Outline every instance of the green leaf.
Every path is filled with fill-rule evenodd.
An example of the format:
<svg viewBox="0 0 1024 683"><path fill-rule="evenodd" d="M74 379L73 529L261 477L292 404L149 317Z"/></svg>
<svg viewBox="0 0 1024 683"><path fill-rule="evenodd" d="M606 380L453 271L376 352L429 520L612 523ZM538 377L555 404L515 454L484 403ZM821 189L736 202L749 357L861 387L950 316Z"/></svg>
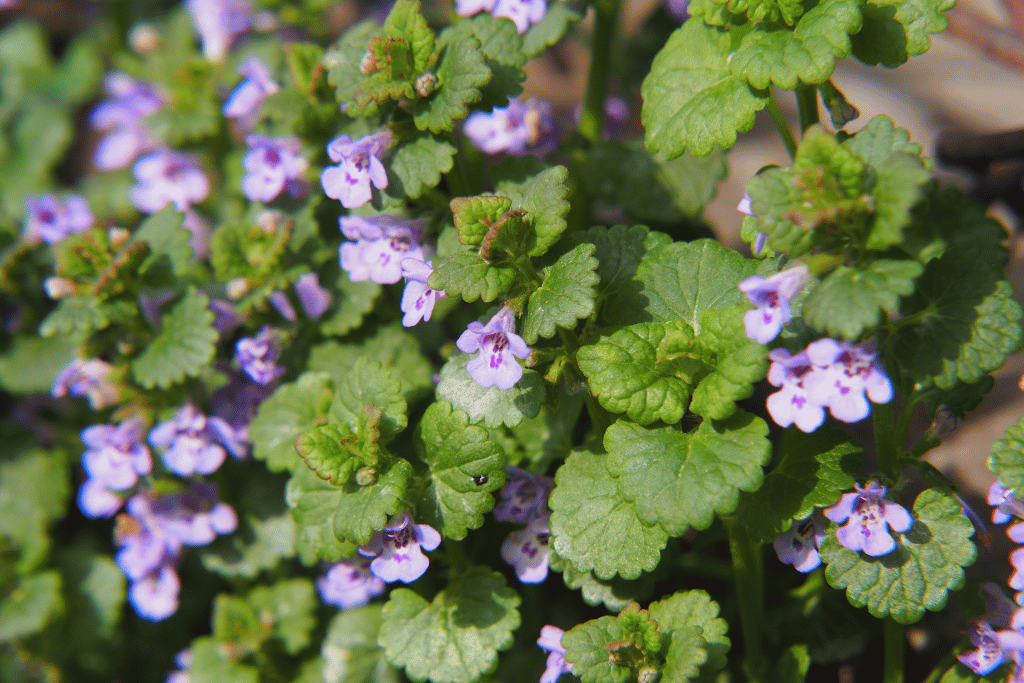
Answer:
<svg viewBox="0 0 1024 683"><path fill-rule="evenodd" d="M81 338L89 333L102 330L134 313L138 309L133 302L120 301L109 305L92 295L72 295L61 299L56 308L42 322L39 332L42 337L47 338L72 335Z"/></svg>
<svg viewBox="0 0 1024 683"><path fill-rule="evenodd" d="M342 336L359 327L373 308L382 290L381 286L371 280L352 282L346 270L341 270L337 281L336 290L333 296L332 310L325 315L320 324L322 334Z"/></svg>
<svg viewBox="0 0 1024 683"><path fill-rule="evenodd" d="M630 678L630 667L617 665L609 655L609 645L623 641L627 636L618 620L611 616L604 616L575 626L562 636L563 645L566 649L565 660L572 665L573 673L585 683L624 683Z"/></svg>
<svg viewBox="0 0 1024 683"><path fill-rule="evenodd" d="M90 652L96 654L113 639L122 617L126 595L126 579L124 573L110 556L79 549L64 551L59 558L67 601L66 618L62 637L67 639L70 648L79 652L80 661L84 661Z"/></svg>
<svg viewBox="0 0 1024 683"><path fill-rule="evenodd" d="M318 425L325 423L333 397L333 385L327 373L306 372L294 382L283 384L269 397L260 404L258 412L251 422L249 428L249 439L253 445L253 454L256 459L265 461L268 469L275 472L290 471L300 462L294 447L296 437Z"/></svg>
<svg viewBox="0 0 1024 683"><path fill-rule="evenodd" d="M512 209L527 211L526 220L533 230L528 238L527 247L530 256L540 256L556 243L567 226L566 218L569 208L568 170L563 166L555 166L546 169L526 180L519 180L502 174L500 168L492 169L491 176L498 194L509 197L512 202Z"/></svg>
<svg viewBox="0 0 1024 683"><path fill-rule="evenodd" d="M567 32L571 23L579 21L583 18L584 10L579 3L569 0L562 2L551 3L541 21L531 26L523 37L523 51L527 57L535 57L545 50L549 46L558 43Z"/></svg>
<svg viewBox="0 0 1024 683"><path fill-rule="evenodd" d="M701 678L711 680L715 672L725 668L731 643L727 635L728 623L719 616L719 607L704 590L693 590L674 594L649 606L650 615L658 624L664 640L670 633L673 637L671 646L667 648L663 646L662 651L667 653L667 666L680 681L692 678L697 674L696 667L700 667ZM700 628L703 642L694 647L677 649L675 633L685 631L695 626Z"/></svg>
<svg viewBox="0 0 1024 683"><path fill-rule="evenodd" d="M890 616L900 624L917 622L927 609L937 611L946 605L948 590L955 590L963 586L964 576L963 568L972 564L976 557L976 549L970 538L974 532L973 525L962 512L959 501L929 488L918 496L913 509L914 525L906 533L897 535L899 542L895 551L880 557L872 557L848 549L839 544L834 532L825 537L820 550L822 561L827 564L825 575L830 585L838 589L845 589L849 602L858 607L866 606L872 615L879 618Z"/></svg>
<svg viewBox="0 0 1024 683"><path fill-rule="evenodd" d="M1018 424L1012 425L1007 429L1004 438L993 443L991 452L988 458L988 466L991 471L998 475L1000 484L1008 490L1018 488L1024 485L1024 417Z"/></svg>
<svg viewBox="0 0 1024 683"><path fill-rule="evenodd" d="M581 591L581 596L585 603L592 606L603 604L610 611L620 611L631 602L648 599L654 591L655 578L650 574L644 573L634 580L627 580L617 576L607 580L598 579L592 572L579 572L571 563L561 559L556 554L552 554L550 564L552 571L561 571L566 588Z"/></svg>
<svg viewBox="0 0 1024 683"><path fill-rule="evenodd" d="M67 455L61 451L48 452L33 450L31 444L8 444L9 453L0 463L0 537L21 551L15 567L20 574L29 571L45 559L50 542L46 532L48 524L67 515L67 505L71 490L69 465Z"/></svg>
<svg viewBox="0 0 1024 683"><path fill-rule="evenodd" d="M336 562L345 557L355 556L358 544L345 539L339 539L334 533L334 518L344 494L342 490L321 479L308 467L298 467L286 486L285 498L295 520L296 528L295 544L300 560L307 566L312 565L320 559L330 562Z"/></svg>
<svg viewBox="0 0 1024 683"><path fill-rule="evenodd" d="M844 492L852 489L857 475L862 471L863 448L848 439L844 433L824 425L809 435L797 430L785 430L778 451L778 464L765 478L762 486L754 492L741 494L737 515L743 523L752 539L766 543L772 541L778 533L788 530L793 520L807 518L816 507L825 508L835 504Z"/></svg>
<svg viewBox="0 0 1024 683"><path fill-rule="evenodd" d="M882 311L893 313L899 311L900 297L912 294L914 290L914 283L923 271L923 266L917 261L876 259L860 269L841 265L810 291L804 303L802 311L805 321L815 329L832 337L854 340L858 339L866 328L876 327L880 324Z"/></svg>
<svg viewBox="0 0 1024 683"><path fill-rule="evenodd" d="M467 412L471 424L483 422L487 427L509 426L514 428L525 418L537 417L545 397L544 381L538 373L529 369L525 370L522 378L511 389L503 390L495 386L483 388L467 373L466 364L472 359L469 354L456 353L452 355L441 370L436 392L438 400L451 402L453 409Z"/></svg>
<svg viewBox="0 0 1024 683"><path fill-rule="evenodd" d="M150 254L138 269L143 274L166 258L166 267L175 276L182 276L191 266L193 251L190 245L191 234L183 225L184 216L175 209L173 205L168 205L145 220L133 233L128 244L146 243L149 247Z"/></svg>
<svg viewBox="0 0 1024 683"><path fill-rule="evenodd" d="M706 529L718 514L730 514L738 507L740 491L753 492L762 485L763 469L771 457L771 446L767 439L768 428L764 421L750 414L740 411L730 419L722 421L704 420L694 432L682 433L670 427L649 429L623 421L617 422L606 431L604 441L608 456L608 471L618 479L618 489L621 496L635 504L638 517L648 524L658 524L671 536L681 535L689 528Z"/></svg>
<svg viewBox="0 0 1024 683"><path fill-rule="evenodd" d="M270 635L270 624L260 619L253 607L244 598L226 594L218 594L214 600L211 620L213 638L217 643L229 648L233 657L242 658L259 651Z"/></svg>
<svg viewBox="0 0 1024 683"><path fill-rule="evenodd" d="M482 195L480 196L456 198L451 201L451 208L461 244L471 246L479 246L494 224L511 209L511 198L494 195Z"/></svg>
<svg viewBox="0 0 1024 683"><path fill-rule="evenodd" d="M337 538L347 540L362 545L368 543L374 531L382 529L387 523L388 516L395 514L402 508L408 506L406 499L407 490L413 475L413 469L407 460L397 458L386 469L378 474L378 479L372 484L363 487L354 482L349 482L342 488L334 519L334 533Z"/></svg>
<svg viewBox="0 0 1024 683"><path fill-rule="evenodd" d="M361 59L367 51L369 40L383 36L383 30L374 19L369 19L347 29L341 36L334 49L327 51L324 55L322 62L328 73L328 82L336 88L336 100L340 104L354 100L357 88L366 77L360 70Z"/></svg>
<svg viewBox="0 0 1024 683"><path fill-rule="evenodd" d="M417 74L430 67L434 50L434 35L421 11L421 6L419 0L398 0L391 9L384 24L385 34L396 37L401 36L406 38L408 42L412 60L412 68Z"/></svg>
<svg viewBox="0 0 1024 683"><path fill-rule="evenodd" d="M39 632L53 619L63 611L64 603L61 593L62 580L59 572L55 570L47 571L22 577L11 591L0 600L0 643L13 641Z"/></svg>
<svg viewBox="0 0 1024 683"><path fill-rule="evenodd" d="M735 29L711 27L700 21L687 21L669 37L668 41L655 58L642 86L643 104L641 119L645 130L645 144L650 152L660 152L668 159L673 159L688 151L695 157L707 157L716 147L729 149L736 141L737 133L751 130L755 121L755 113L767 105L768 94L751 89L746 79L730 67L730 59L740 46L742 32Z"/></svg>
<svg viewBox="0 0 1024 683"><path fill-rule="evenodd" d="M921 197L922 187L930 178L930 173L919 157L904 153L896 153L883 163L874 167L877 175L872 192L875 208L874 220L865 242L865 248L880 251L892 246L899 245L903 240L903 229L911 221L911 210Z"/></svg>
<svg viewBox="0 0 1024 683"><path fill-rule="evenodd" d="M830 80L818 85L818 91L825 106L828 111L834 128L839 131L848 123L858 118L860 114L859 110L847 100L844 94Z"/></svg>
<svg viewBox="0 0 1024 683"><path fill-rule="evenodd" d="M765 377L768 368L766 347L746 337L742 313L746 307L731 307L705 310L700 316L701 330L697 340L699 347L700 358L709 373L702 377L693 392L690 407L691 411L706 418L720 420L731 416L736 410L735 402L752 396L754 384Z"/></svg>
<svg viewBox="0 0 1024 683"><path fill-rule="evenodd" d="M979 381L971 384L959 383L951 390L943 390L933 387L924 391L919 394L925 405L927 417L934 420L939 407L947 408L952 414L961 419L965 418L967 414L979 406L984 398L994 387L995 381L991 375L985 373Z"/></svg>
<svg viewBox="0 0 1024 683"><path fill-rule="evenodd" d="M380 414L379 430L382 444L390 442L407 424L406 410L407 405L402 393L400 380L392 376L391 371L378 362L364 356L350 366L342 381L335 383L335 392L330 411L332 421L347 422L353 429L361 427L364 412L368 407L376 409Z"/></svg>
<svg viewBox="0 0 1024 683"><path fill-rule="evenodd" d="M188 674L190 683L259 683L259 670L250 666L241 664L230 658L224 650L212 637L202 637L193 640L190 648L192 656Z"/></svg>
<svg viewBox="0 0 1024 683"><path fill-rule="evenodd" d="M593 245L581 244L560 257L556 263L545 270L542 285L530 295L523 324L523 337L528 344L534 344L539 337L553 337L558 327L572 329L579 318L586 318L593 313L597 294L596 287L600 280L595 270L600 263L593 256L595 249Z"/></svg>
<svg viewBox="0 0 1024 683"><path fill-rule="evenodd" d="M480 566L474 566L453 581L430 602L411 590L402 588L393 591L383 610L383 622L378 641L391 665L404 667L409 678L418 681L428 678L435 683L471 683L495 665L498 651L509 648L513 642L512 632L520 626L519 606L520 598L506 583L501 574Z"/></svg>
<svg viewBox="0 0 1024 683"><path fill-rule="evenodd" d="M947 28L947 20L942 13L953 8L956 0L868 0L863 9L864 17L863 28L859 34L853 37L853 54L859 60L869 65L881 64L890 68L895 68L907 61L908 57L922 54L928 50L931 44L930 34L942 33Z"/></svg>
<svg viewBox="0 0 1024 683"><path fill-rule="evenodd" d="M804 683L812 661L809 652L808 645L798 644L790 647L783 651L772 667L769 673L769 683Z"/></svg>
<svg viewBox="0 0 1024 683"><path fill-rule="evenodd" d="M457 122L468 115L468 105L479 101L482 96L481 88L490 80L491 74L480 48L480 40L455 27L450 27L440 34L438 43L443 55L435 73L438 85L437 90L426 98L417 99L413 105L413 120L418 129L439 133L452 130Z"/></svg>
<svg viewBox="0 0 1024 683"><path fill-rule="evenodd" d="M932 229L947 245L942 256L927 263L924 273L917 281L917 291L901 303L903 318L921 321L897 330L891 341L894 354L905 371L923 388L931 384L945 390L951 389L960 381L971 384L1002 365L1006 356L1021 348L1021 308L1013 298L1013 287L1002 279L1001 269L1008 255L1001 243L1006 234L998 224L986 217L981 208L969 202L954 190L936 190L930 195L927 210L916 220L929 221Z"/></svg>
<svg viewBox="0 0 1024 683"><path fill-rule="evenodd" d="M638 267L636 278L642 286L640 293L632 298L632 306L615 322L625 323L632 322L684 320L699 334L702 314L705 310L722 308L744 303L746 299L738 289L738 283L756 272L758 261L745 258L715 240L702 239L687 243L677 242L664 245L649 252Z"/></svg>
<svg viewBox="0 0 1024 683"><path fill-rule="evenodd" d="M347 382L347 376L352 366L362 357L372 361L380 361L401 383L401 390L407 401L413 401L433 391L434 383L432 376L435 371L434 366L423 354L416 338L398 323L378 329L375 335L359 343L347 344L328 342L315 347L311 350L307 368L312 371L322 371L330 374L336 385Z"/></svg>
<svg viewBox="0 0 1024 683"><path fill-rule="evenodd" d="M701 362L686 353L693 339L692 328L682 320L663 323L642 323L621 329L598 343L581 348L577 355L577 360L590 385L590 391L604 408L615 413L625 413L632 420L644 426L659 420L672 425L681 419L689 403L694 374L701 369Z"/></svg>
<svg viewBox="0 0 1024 683"><path fill-rule="evenodd" d="M758 25L745 36L729 63L733 75L746 80L753 88L764 89L772 84L783 89L794 89L800 83L812 85L827 82L833 73L837 60L851 54L851 35L860 31L862 21L861 12L862 3L858 0L823 0L802 15L792 31L773 25Z"/></svg>
<svg viewBox="0 0 1024 683"><path fill-rule="evenodd" d="M526 74L523 70L527 57L522 50L523 38L518 34L514 23L486 12L482 12L471 18L460 20L453 28L452 41L461 40L465 37L475 37L480 43L480 50L493 76L483 89L483 96L476 106L485 111L497 107L507 106L509 98L522 94L521 84L526 78Z"/></svg>
<svg viewBox="0 0 1024 683"><path fill-rule="evenodd" d="M900 153L920 157L923 151L920 144L910 142L910 134L906 129L895 127L893 120L888 115L880 114L875 116L851 137L841 143L873 167L880 167L893 156Z"/></svg>
<svg viewBox="0 0 1024 683"><path fill-rule="evenodd" d="M313 585L308 579L297 578L280 581L271 586L258 586L246 597L262 624L272 624L273 635L283 641L286 652L295 656L309 644L312 630L316 627L316 619L313 613L319 604Z"/></svg>
<svg viewBox="0 0 1024 683"><path fill-rule="evenodd" d="M468 418L463 411L452 411L450 404L439 402L429 405L418 427L417 453L430 469L430 478L417 506L417 520L433 527L446 537L458 540L463 539L469 529L479 528L484 522L484 514L492 509L494 504L492 492L500 488L504 482L505 455L500 446L491 440L485 428L468 424Z"/></svg>
<svg viewBox="0 0 1024 683"><path fill-rule="evenodd" d="M267 231L254 221L239 220L222 224L214 231L210 241L210 261L213 266L218 279L226 282L236 278L247 278L258 281L262 281L278 272L289 243L294 221L288 220L281 221L272 231Z"/></svg>
<svg viewBox="0 0 1024 683"><path fill-rule="evenodd" d="M208 309L209 299L191 287L183 299L166 315L162 316L162 330L130 365L136 381L145 388L167 388L189 377L198 376L213 358L218 334L214 326L214 313Z"/></svg>
<svg viewBox="0 0 1024 683"><path fill-rule="evenodd" d="M58 373L78 355L78 347L85 341L82 334L60 335L46 339L33 336L20 335L15 337L6 351L0 358L0 383L6 390L16 394L22 394L46 392L50 390Z"/></svg>
<svg viewBox="0 0 1024 683"><path fill-rule="evenodd" d="M609 579L618 574L627 579L635 579L644 571L652 571L657 565L668 536L662 527L646 524L638 515L637 505L624 497L620 491L619 481L610 475L606 466L607 456L578 451L570 454L556 474L556 486L548 501L552 510L551 527L553 548L559 556L569 561L581 572L593 571L598 578Z"/></svg>
<svg viewBox="0 0 1024 683"><path fill-rule="evenodd" d="M349 481L359 468L376 465L379 459L379 434L376 423L380 418L380 412L368 415L365 426L354 430L347 424L331 424L315 427L301 435L295 440L295 449L306 464L319 477L336 486L342 486Z"/></svg>
<svg viewBox="0 0 1024 683"><path fill-rule="evenodd" d="M719 185L727 176L725 154L717 148L705 158L699 159L688 153L667 162L660 154L651 154L643 146L642 139L625 142L601 142L590 150L584 164L583 177L591 196L608 205L621 207L631 219L641 222L679 223L688 218L698 217L717 194Z"/></svg>
<svg viewBox="0 0 1024 683"><path fill-rule="evenodd" d="M437 290L444 290L449 297L460 297L469 303L481 298L483 302L490 302L509 292L516 277L516 270L508 263L498 266L489 264L474 250L457 252L436 266L428 281L428 287Z"/></svg>
<svg viewBox="0 0 1024 683"><path fill-rule="evenodd" d="M332 620L322 646L323 670L322 683L399 683L399 672L388 664L384 657L384 650L377 645L383 619L381 603L339 612Z"/></svg>
<svg viewBox="0 0 1024 683"><path fill-rule="evenodd" d="M644 256L656 247L671 242L671 238L663 233L652 232L645 226L641 225L627 226L622 224L609 227L601 226L594 227L584 232L574 233L570 236L574 244L589 243L595 245L595 256L599 262L597 270L600 280L598 287L599 296L607 297L627 288Z"/></svg>
<svg viewBox="0 0 1024 683"><path fill-rule="evenodd" d="M399 182L395 189L399 196L404 195L410 199L415 199L440 183L442 174L449 172L453 166L456 149L451 143L428 134L422 134L409 141L398 145L391 156L388 178Z"/></svg>

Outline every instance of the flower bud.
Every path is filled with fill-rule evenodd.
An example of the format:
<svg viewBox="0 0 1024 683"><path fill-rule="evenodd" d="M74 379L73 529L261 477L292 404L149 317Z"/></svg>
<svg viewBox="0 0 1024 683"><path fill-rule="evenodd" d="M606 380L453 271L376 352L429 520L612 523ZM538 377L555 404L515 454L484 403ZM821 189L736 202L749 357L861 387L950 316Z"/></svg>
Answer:
<svg viewBox="0 0 1024 683"><path fill-rule="evenodd" d="M639 670L637 679L637 683L656 683L659 677L659 673L657 669L650 665L646 665Z"/></svg>
<svg viewBox="0 0 1024 683"><path fill-rule="evenodd" d="M252 290L252 283L246 278L240 277L229 281L226 285L226 292L231 299L235 300L239 299Z"/></svg>
<svg viewBox="0 0 1024 683"><path fill-rule="evenodd" d="M429 96L437 87L438 79L433 73L425 72L417 77L414 83L414 89L420 96L425 97Z"/></svg>
<svg viewBox="0 0 1024 683"><path fill-rule="evenodd" d="M111 227L106 234L113 249L120 249L128 239L130 236L130 232L124 228L120 227Z"/></svg>
<svg viewBox="0 0 1024 683"><path fill-rule="evenodd" d="M128 42L130 46L136 53L145 54L154 51L160 47L161 41L159 34L151 24L145 23L138 23L131 30L128 37Z"/></svg>
<svg viewBox="0 0 1024 683"><path fill-rule="evenodd" d="M362 57L360 61L360 72L366 75L372 74L377 70L378 60L372 51L368 50Z"/></svg>
<svg viewBox="0 0 1024 683"><path fill-rule="evenodd" d="M375 484L377 480L377 472L375 468L369 467L362 467L356 473L356 483L360 486L369 486Z"/></svg>
<svg viewBox="0 0 1024 683"><path fill-rule="evenodd" d="M74 294L76 290L76 283L69 279L58 277L48 277L44 283L44 288L50 298L56 300Z"/></svg>

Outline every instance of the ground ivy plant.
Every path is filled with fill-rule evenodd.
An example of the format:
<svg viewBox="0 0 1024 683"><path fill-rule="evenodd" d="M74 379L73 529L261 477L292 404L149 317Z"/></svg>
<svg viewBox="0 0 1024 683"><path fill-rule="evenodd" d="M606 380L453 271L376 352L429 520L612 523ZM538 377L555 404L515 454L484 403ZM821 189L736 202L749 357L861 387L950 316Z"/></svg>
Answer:
<svg viewBox="0 0 1024 683"><path fill-rule="evenodd" d="M1024 680L1024 611L995 582L969 588L927 649L905 667L906 627L946 607L990 533L950 480L922 460L993 387L992 373L1022 346L1021 309L1004 277L1006 232L979 207L932 179L932 163L899 122L883 115L864 121L831 79L839 59L893 68L928 49L953 0L693 0L659 7L636 34L619 34L620 0L468 0L336 6L323 0L197 0L109 4L71 40L57 40L5 1L12 19L0 34L0 313L0 432L8 443L0 459L0 678L6 681L157 681L207 683L515 682L576 677L584 683L719 681L798 683L852 668L864 679L896 683L921 670L929 682ZM738 207L749 250L738 252L715 241L702 213L727 175L726 154L765 110L791 157L766 160ZM585 98L575 112L524 94L525 65L572 33L592 48ZM1024 544L1024 420L992 447L992 520ZM1012 554L1011 590L1024 592L1024 547ZM795 97L800 119L791 129L776 98Z"/></svg>

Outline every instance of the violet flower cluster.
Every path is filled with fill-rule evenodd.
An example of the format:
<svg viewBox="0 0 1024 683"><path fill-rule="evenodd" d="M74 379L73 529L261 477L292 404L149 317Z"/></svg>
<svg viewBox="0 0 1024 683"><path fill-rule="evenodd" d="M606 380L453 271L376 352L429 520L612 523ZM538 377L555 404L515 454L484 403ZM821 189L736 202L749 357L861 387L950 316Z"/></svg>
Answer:
<svg viewBox="0 0 1024 683"><path fill-rule="evenodd" d="M514 312L507 306L499 310L485 326L477 321L471 322L456 342L457 348L466 353L481 352L467 363L466 369L475 382L485 388L495 386L502 390L511 389L523 376L523 368L515 358L526 360L530 355L530 349L521 336L515 334Z"/></svg>
<svg viewBox="0 0 1024 683"><path fill-rule="evenodd" d="M558 143L557 130L553 108L549 102L534 98L523 101L518 99L510 100L508 107L498 107L489 112L475 112L466 119L462 131L477 148L488 154L506 153L517 156L532 154L542 155L554 150Z"/></svg>
<svg viewBox="0 0 1024 683"><path fill-rule="evenodd" d="M560 644L565 632L555 626L545 625L541 630L537 643L543 650L549 653L546 663L546 667L538 683L555 683L563 673L572 673L572 665L566 662L564 657L567 650Z"/></svg>
<svg viewBox="0 0 1024 683"><path fill-rule="evenodd" d="M311 272L299 276L293 285L294 291L302 309L309 318L314 320L318 319L327 311L331 304L332 297L329 291L320 285L316 274ZM280 290L276 290L269 295L268 300L281 315L290 322L296 322L298 318L295 308L286 293Z"/></svg>
<svg viewBox="0 0 1024 683"><path fill-rule="evenodd" d="M317 585L322 601L326 604L336 605L344 610L352 609L369 603L373 598L382 594L385 590L385 582L371 570L372 558L359 556L351 559L344 559L330 567L324 576L317 579Z"/></svg>
<svg viewBox="0 0 1024 683"><path fill-rule="evenodd" d="M160 145L151 133L144 119L160 110L164 103L164 98L152 85L140 82L121 72L110 72L104 78L104 89L110 97L93 109L89 121L92 128L105 133L97 145L93 160L94 167L103 172L126 168L141 155L157 149Z"/></svg>
<svg viewBox="0 0 1024 683"><path fill-rule="evenodd" d="M200 483L178 493L157 497L147 490L128 499L127 513L118 516L115 537L119 550L115 560L131 582L128 594L131 603L141 617L154 621L160 621L170 616L177 610L180 587L176 566L183 548L207 545L219 535L231 533L237 528L238 520L233 508L219 500L216 485Z"/></svg>
<svg viewBox="0 0 1024 683"><path fill-rule="evenodd" d="M523 34L531 25L539 22L547 12L547 5L546 0L456 0L456 13L460 16L472 16L483 11L489 12L496 17L506 17L515 23L518 33Z"/></svg>
<svg viewBox="0 0 1024 683"><path fill-rule="evenodd" d="M225 117L235 119L245 131L252 131L259 121L261 116L263 103L269 96L278 92L281 88L274 80L270 70L258 57L250 56L239 65L238 71L244 78L225 102L222 110Z"/></svg>
<svg viewBox="0 0 1024 683"><path fill-rule="evenodd" d="M551 550L549 543L550 532L549 523L551 513L548 507L548 497L554 486L553 480L509 465L506 469L508 478L501 491L502 501L493 509L495 519L502 522L525 523L526 527L510 533L502 544L501 553L503 559L514 568L517 576L523 583L539 583L544 581L548 576Z"/></svg>
<svg viewBox="0 0 1024 683"><path fill-rule="evenodd" d="M256 337L244 337L237 342L235 358L243 370L253 381L262 386L266 386L287 372L285 368L277 364L281 354L281 334L269 326L264 326Z"/></svg>
<svg viewBox="0 0 1024 683"><path fill-rule="evenodd" d="M389 131L383 130L354 141L347 135L343 135L331 141L327 148L328 155L338 166L327 166L321 173L321 181L325 194L329 197L339 200L346 209L358 208L370 200L372 196L371 184L378 189L385 189L388 185L388 178L381 160L391 144L392 137Z"/></svg>
<svg viewBox="0 0 1024 683"><path fill-rule="evenodd" d="M109 363L97 358L82 359L76 358L63 368L55 379L50 393L57 399L68 395L87 398L92 408L98 410L114 405L120 401L120 389L108 379L113 367Z"/></svg>
<svg viewBox="0 0 1024 683"><path fill-rule="evenodd" d="M403 261L409 259L425 261L425 253L421 244L427 221L402 219L394 216L382 215L367 217L350 215L340 218L340 229L348 241L342 243L339 252L340 264L353 282L368 280L382 284L394 284L402 279Z"/></svg>
<svg viewBox="0 0 1024 683"><path fill-rule="evenodd" d="M1008 582L1010 588L1016 591L1015 600L1010 600L998 585L991 583L983 584L982 589L986 604L986 613L971 633L970 639L975 648L959 654L957 659L981 677L987 675L1007 661L1014 663L1012 673L1006 680L1010 683L1024 683L1024 606L1024 557L1024 546L1011 551L1010 560L1014 570ZM987 502L993 506L992 520L996 525L1014 521L1007 529L1007 536L1016 543L1024 543L1024 502L1015 495L1015 491L1005 489L995 480L987 491Z"/></svg>
<svg viewBox="0 0 1024 683"><path fill-rule="evenodd" d="M185 5L200 36L204 55L210 62L221 62L236 39L253 25L253 10L250 0L185 0Z"/></svg>
<svg viewBox="0 0 1024 683"><path fill-rule="evenodd" d="M149 443L162 451L162 461L167 468L179 476L187 476L195 474L208 475L219 469L229 451L236 458L246 457L248 450L248 444L235 428L219 417L208 417L191 404L185 404L172 419L158 424L149 434Z"/></svg>
<svg viewBox="0 0 1024 683"><path fill-rule="evenodd" d="M116 492L123 492L135 486L140 476L148 474L153 467L150 452L144 442L145 422L141 416L136 416L117 425L104 424L91 426L82 431L81 438L87 447L82 457L82 465L88 477L79 490L78 503L83 513L90 517L110 517L122 507L123 500Z"/></svg>
<svg viewBox="0 0 1024 683"><path fill-rule="evenodd" d="M89 229L94 224L94 218L87 201L83 197L76 195L69 195L61 199L54 195L47 194L26 199L26 218L22 238L26 244L37 244L41 242L48 244L54 244L73 234L79 233Z"/></svg>
<svg viewBox="0 0 1024 683"><path fill-rule="evenodd" d="M838 542L848 549L875 557L886 555L896 549L897 543L891 532L904 533L912 527L913 519L909 512L899 504L885 498L887 489L876 481L870 481L865 487L855 484L855 491L843 494L836 504L823 510L815 509L810 516L793 522L790 529L777 535L773 546L780 561L792 565L803 574L812 571L822 564L818 548L827 534L827 520L843 525L835 531Z"/></svg>
<svg viewBox="0 0 1024 683"><path fill-rule="evenodd" d="M421 321L429 321L437 301L446 298L445 290L434 290L429 287L427 282L433 271L432 266L432 261L424 261L414 258L407 258L402 260L402 275L407 281L399 308L404 314L402 322L403 326L410 327Z"/></svg>

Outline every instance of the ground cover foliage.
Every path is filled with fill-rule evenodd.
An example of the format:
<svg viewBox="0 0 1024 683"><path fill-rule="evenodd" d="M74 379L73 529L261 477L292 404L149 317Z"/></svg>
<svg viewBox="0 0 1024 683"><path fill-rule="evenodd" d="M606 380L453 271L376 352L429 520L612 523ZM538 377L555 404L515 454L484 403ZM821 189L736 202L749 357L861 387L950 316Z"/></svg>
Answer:
<svg viewBox="0 0 1024 683"><path fill-rule="evenodd" d="M893 68L927 51L952 0L696 0L659 7L636 36L618 34L619 1L535 0L338 6L324 0L195 0L101 6L75 37L57 40L14 1L0 35L0 401L0 680L150 681L238 683L499 682L577 677L585 683L724 681L798 683L855 660L866 680L904 681L905 627L947 607L988 532L948 479L921 460L993 387L992 373L1022 346L1021 310L1006 279L1006 231L958 191L937 184L925 151L887 115L864 121L830 79L841 58ZM964 639L928 656L931 681L1024 680L1024 611L993 582L963 592ZM745 182L742 254L712 239L702 213L728 174L728 150L765 111L791 154ZM572 34L588 42L593 54L584 101L575 113L524 95L525 64ZM1023 543L1024 421L992 446L992 519ZM1024 552L1014 552L1010 590L1024 591ZM796 97L800 125L786 123L776 97ZM932 425L911 428L922 411Z"/></svg>

